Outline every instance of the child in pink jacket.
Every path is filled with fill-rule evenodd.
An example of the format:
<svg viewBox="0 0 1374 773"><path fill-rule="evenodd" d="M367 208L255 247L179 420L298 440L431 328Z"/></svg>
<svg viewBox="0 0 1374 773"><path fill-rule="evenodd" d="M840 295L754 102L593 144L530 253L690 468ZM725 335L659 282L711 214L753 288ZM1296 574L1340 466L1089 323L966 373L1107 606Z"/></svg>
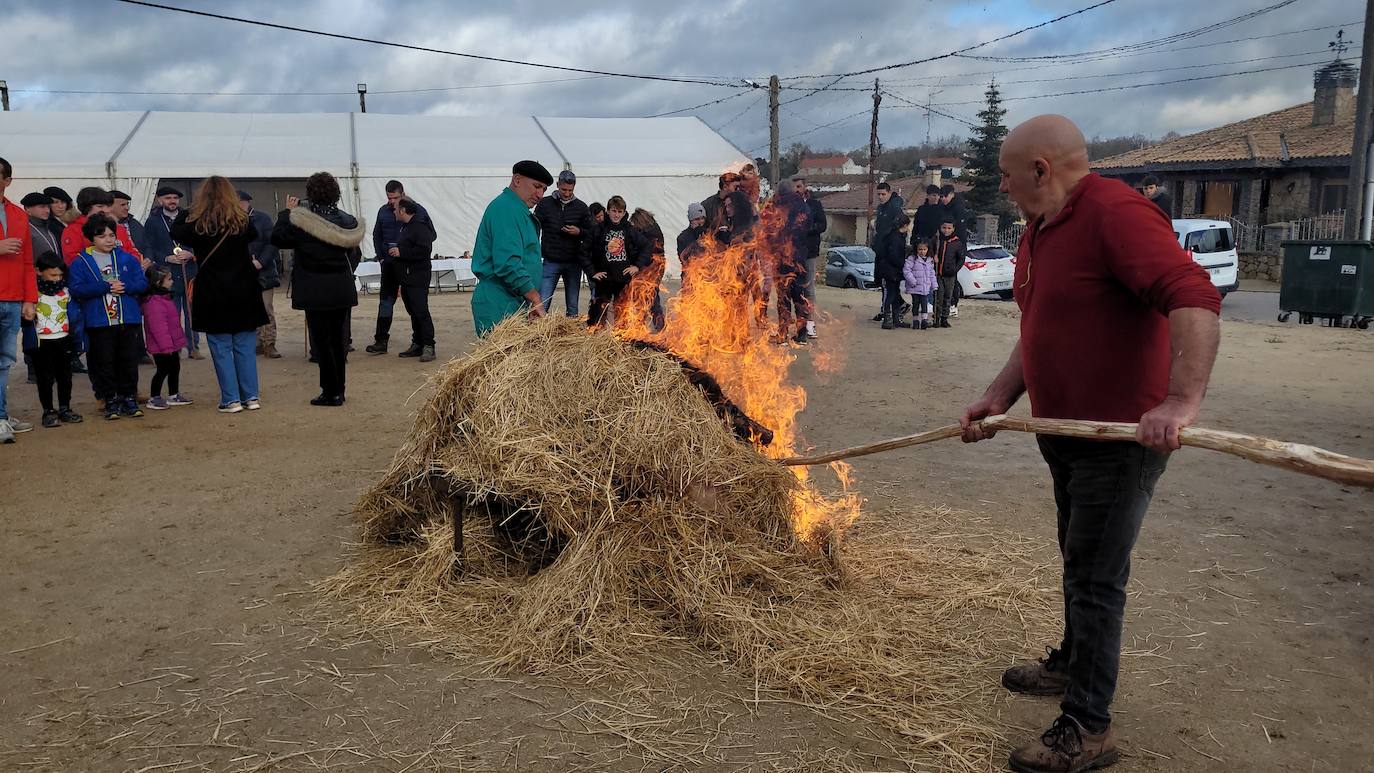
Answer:
<svg viewBox="0 0 1374 773"><path fill-rule="evenodd" d="M903 276L906 289L912 296L912 329L928 330L930 313L937 284L928 242L922 239L915 241L903 265Z"/></svg>
<svg viewBox="0 0 1374 773"><path fill-rule="evenodd" d="M143 302L145 345L156 366L156 371L152 379L149 399L145 406L152 410L164 410L171 406L190 405L193 401L179 392L180 350L187 346L187 341L176 304L170 298L173 281L171 270L161 265L152 265L146 271L149 293ZM168 386L169 398L161 397L164 380Z"/></svg>

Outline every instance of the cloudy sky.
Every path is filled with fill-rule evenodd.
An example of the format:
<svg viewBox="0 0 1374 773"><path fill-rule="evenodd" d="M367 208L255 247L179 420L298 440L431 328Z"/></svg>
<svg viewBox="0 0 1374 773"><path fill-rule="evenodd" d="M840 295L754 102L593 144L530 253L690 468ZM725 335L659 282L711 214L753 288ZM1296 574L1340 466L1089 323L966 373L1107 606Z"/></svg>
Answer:
<svg viewBox="0 0 1374 773"><path fill-rule="evenodd" d="M368 111L462 115L648 116L722 100L681 114L696 114L746 151L762 156L768 139L766 91L746 87L744 79L765 84L769 73L783 77L782 141L848 149L867 145L869 93L874 74L843 78L828 91L809 93L835 78L802 77L860 70L946 54L1091 5L1101 0L911 0L767 3L727 0L711 3L647 0L615 5L509 0L505 3L332 1L162 0L167 5L431 48L563 66L709 80L721 85L600 77L338 40L102 0L32 3L3 0L5 69L14 110L356 111L355 83L368 83ZM1231 26L1197 35L1186 34L1276 4L1282 0L1116 0L1107 5L970 53L1018 61L953 58L877 72L886 90L880 133L886 146L913 144L927 136L927 112L902 101L934 104L929 129L934 136L968 133L958 118L975 120L983 90L993 76L1002 85L1011 124L1037 113L1060 112L1075 118L1089 136L1197 130L1311 100L1311 76L1340 24L1355 45L1347 56L1358 60L1363 4L1353 0L1302 0ZM1251 70L1262 72L1137 89L1047 96ZM1045 58L1105 49L1110 53L1066 64ZM1143 49L1114 49L1173 36L1179 39Z"/></svg>

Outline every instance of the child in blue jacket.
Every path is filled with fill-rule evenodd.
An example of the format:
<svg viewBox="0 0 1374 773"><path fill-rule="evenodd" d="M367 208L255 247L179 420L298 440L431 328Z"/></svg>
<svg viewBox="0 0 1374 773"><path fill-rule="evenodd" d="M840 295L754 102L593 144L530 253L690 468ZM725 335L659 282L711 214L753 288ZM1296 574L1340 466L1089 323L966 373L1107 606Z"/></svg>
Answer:
<svg viewBox="0 0 1374 773"><path fill-rule="evenodd" d="M138 298L148 287L139 259L119 247L115 221L102 214L90 217L82 227L82 233L92 243L75 257L70 266L69 285L73 297L78 304L89 342L88 367L96 399L105 401L105 418L140 417L143 413L136 401L138 373L137 368L143 354L141 331L142 316Z"/></svg>

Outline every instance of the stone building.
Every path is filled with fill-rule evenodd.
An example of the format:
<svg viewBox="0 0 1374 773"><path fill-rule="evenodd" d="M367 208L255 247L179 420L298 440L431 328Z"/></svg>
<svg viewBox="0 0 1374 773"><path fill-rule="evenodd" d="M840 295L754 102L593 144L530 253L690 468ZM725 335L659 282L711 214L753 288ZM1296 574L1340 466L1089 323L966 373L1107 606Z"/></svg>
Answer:
<svg viewBox="0 0 1374 773"><path fill-rule="evenodd" d="M1230 217L1254 229L1248 233L1261 238L1264 224L1312 217L1345 209L1354 129L1356 68L1339 59L1317 70L1314 77L1314 101L1095 161L1091 167L1105 176L1119 178L1137 186L1146 173L1156 175L1173 200L1174 217Z"/></svg>

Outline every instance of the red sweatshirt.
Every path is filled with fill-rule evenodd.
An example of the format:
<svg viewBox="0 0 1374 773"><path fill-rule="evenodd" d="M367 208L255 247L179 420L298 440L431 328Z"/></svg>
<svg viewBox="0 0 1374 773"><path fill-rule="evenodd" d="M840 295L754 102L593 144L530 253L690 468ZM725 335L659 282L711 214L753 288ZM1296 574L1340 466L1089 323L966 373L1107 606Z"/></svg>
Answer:
<svg viewBox="0 0 1374 773"><path fill-rule="evenodd" d="M1167 394L1171 362L1171 346L1167 314L1178 308L1203 308L1219 314L1221 299L1206 273L1180 247L1169 220L1159 208L1124 183L1090 174L1075 187L1062 211L1046 223L1039 219L1024 232L1017 253L1014 296L1022 311L1020 348L1025 382L1035 417L1133 422L1158 405Z"/></svg>
<svg viewBox="0 0 1374 773"><path fill-rule="evenodd" d="M37 303L38 296L28 217L25 209L3 197L0 203L5 212L5 219L0 224L0 239L17 238L21 241L19 253L0 255L0 301Z"/></svg>
<svg viewBox="0 0 1374 773"><path fill-rule="evenodd" d="M63 232L61 242L62 257L69 267L84 248L89 246L90 242L82 232L82 226L89 220L89 215L82 215L66 226ZM131 237L125 225L117 223L116 234L120 248L140 259L144 256L135 248Z"/></svg>

